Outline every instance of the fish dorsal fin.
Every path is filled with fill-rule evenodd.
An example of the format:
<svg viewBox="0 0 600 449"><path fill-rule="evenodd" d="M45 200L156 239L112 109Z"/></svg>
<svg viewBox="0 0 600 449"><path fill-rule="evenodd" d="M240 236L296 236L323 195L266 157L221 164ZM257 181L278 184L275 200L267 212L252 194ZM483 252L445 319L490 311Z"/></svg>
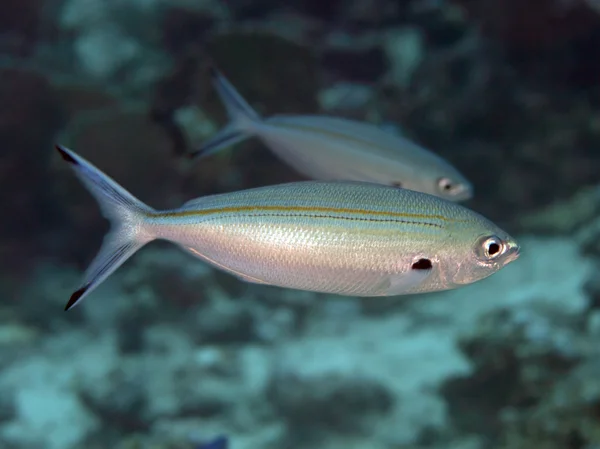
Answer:
<svg viewBox="0 0 600 449"><path fill-rule="evenodd" d="M191 199L186 202L182 205L180 209L184 210L197 209L202 209L216 205L220 205L221 203L220 198L223 196L230 196L232 193L218 193L220 194L215 194L203 196Z"/></svg>
<svg viewBox="0 0 600 449"><path fill-rule="evenodd" d="M205 202L205 197L198 197L200 198L195 198L188 201L184 203L181 207L182 210L186 210L198 208L200 206Z"/></svg>

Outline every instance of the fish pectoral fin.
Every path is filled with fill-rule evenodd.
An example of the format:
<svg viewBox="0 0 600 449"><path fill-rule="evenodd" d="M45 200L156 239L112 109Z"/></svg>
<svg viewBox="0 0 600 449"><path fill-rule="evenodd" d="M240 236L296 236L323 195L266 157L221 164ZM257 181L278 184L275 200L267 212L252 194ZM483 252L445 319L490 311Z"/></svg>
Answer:
<svg viewBox="0 0 600 449"><path fill-rule="evenodd" d="M409 271L392 275L387 278L387 285L383 294L385 296L392 296L401 295L406 293L421 285L432 273L434 269L415 269L411 268Z"/></svg>

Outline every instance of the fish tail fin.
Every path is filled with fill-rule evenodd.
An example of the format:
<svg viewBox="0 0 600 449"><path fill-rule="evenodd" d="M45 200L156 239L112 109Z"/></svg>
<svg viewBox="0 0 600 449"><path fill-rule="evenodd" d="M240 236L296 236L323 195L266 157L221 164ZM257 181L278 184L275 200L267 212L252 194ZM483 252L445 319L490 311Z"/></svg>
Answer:
<svg viewBox="0 0 600 449"><path fill-rule="evenodd" d="M201 147L190 153L190 157L197 158L208 156L242 141L250 137L256 133L257 126L262 120L261 116L252 108L229 81L220 73L216 67L210 65L209 69L212 82L227 112L230 122L210 139L203 143Z"/></svg>
<svg viewBox="0 0 600 449"><path fill-rule="evenodd" d="M62 146L56 145L56 149L64 160L69 163L76 175L96 200L104 217L110 221L111 227L109 233L105 236L100 250L87 269L80 287L71 296L64 310L71 309L103 282L110 275L129 258L143 246L157 237L148 229L146 218L156 212L137 199L119 185L113 180L90 163L72 151Z"/></svg>

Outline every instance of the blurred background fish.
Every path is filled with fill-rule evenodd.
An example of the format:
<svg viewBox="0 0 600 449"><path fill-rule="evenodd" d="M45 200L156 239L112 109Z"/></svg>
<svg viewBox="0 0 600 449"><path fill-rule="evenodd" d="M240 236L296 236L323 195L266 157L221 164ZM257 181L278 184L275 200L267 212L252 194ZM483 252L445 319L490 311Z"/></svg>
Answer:
<svg viewBox="0 0 600 449"><path fill-rule="evenodd" d="M470 182L448 162L437 155L402 136L385 131L375 125L348 119L321 115L278 115L263 119L244 99L224 76L216 68L210 67L211 77L215 88L228 112L230 123L193 153L194 157L207 156L253 136L258 137L280 158L301 173L314 179L333 180L364 181L405 188L430 194L454 201L465 201L473 196L473 188Z"/></svg>

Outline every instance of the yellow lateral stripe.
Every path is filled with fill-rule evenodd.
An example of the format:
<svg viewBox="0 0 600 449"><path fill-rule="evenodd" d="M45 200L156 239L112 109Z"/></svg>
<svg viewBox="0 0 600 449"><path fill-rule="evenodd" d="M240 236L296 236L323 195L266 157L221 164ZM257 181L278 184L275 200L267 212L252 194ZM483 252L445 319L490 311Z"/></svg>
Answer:
<svg viewBox="0 0 600 449"><path fill-rule="evenodd" d="M435 219L446 222L451 221L446 217L439 215L416 214L395 212L356 209L325 207L282 206L240 206L236 207L227 207L198 210L186 210L162 213L155 214L154 216L161 217L171 217L176 218L180 217L203 216L220 213L241 212L304 212L313 213L317 212L326 213L353 214L359 215L388 216L404 219L415 219L428 220Z"/></svg>

